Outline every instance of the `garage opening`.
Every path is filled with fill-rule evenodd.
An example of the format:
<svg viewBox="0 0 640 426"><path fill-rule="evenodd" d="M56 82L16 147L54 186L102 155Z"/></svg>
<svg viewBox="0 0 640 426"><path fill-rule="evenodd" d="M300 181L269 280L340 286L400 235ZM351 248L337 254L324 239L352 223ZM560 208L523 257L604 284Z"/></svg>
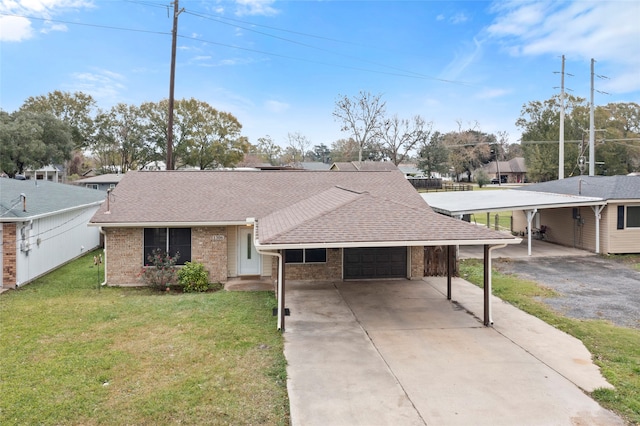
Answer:
<svg viewBox="0 0 640 426"><path fill-rule="evenodd" d="M407 247L376 247L374 248L344 248L344 279L407 278Z"/></svg>

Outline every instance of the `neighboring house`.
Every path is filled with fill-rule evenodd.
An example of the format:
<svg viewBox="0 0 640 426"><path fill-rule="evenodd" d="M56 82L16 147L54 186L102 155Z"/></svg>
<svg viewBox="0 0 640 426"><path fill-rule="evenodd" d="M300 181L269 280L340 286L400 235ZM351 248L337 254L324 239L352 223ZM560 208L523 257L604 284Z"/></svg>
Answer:
<svg viewBox="0 0 640 426"><path fill-rule="evenodd" d="M603 206L578 207L538 210L535 227L544 229L544 238L551 242L597 252L596 243L599 239L599 252L606 254L640 253L640 176L577 176L560 180L545 182L521 187L517 190L598 198L604 201ZM524 231L526 224L525 214L520 211L513 214L515 231Z"/></svg>
<svg viewBox="0 0 640 426"><path fill-rule="evenodd" d="M199 171L128 172L114 190L110 198L91 219L91 225L99 227L105 236L106 276L105 283L111 285L139 285L138 275L148 256L155 249L160 248L172 254L180 253L179 264L197 260L205 265L211 281L224 282L235 277L268 277L284 287L284 279L322 280L406 278L421 279L424 275L424 246L486 245L518 243L520 239L437 214L427 205L398 169L384 172L268 171L253 172L233 171Z"/></svg>
<svg viewBox="0 0 640 426"><path fill-rule="evenodd" d="M104 193L53 182L37 180L20 180L1 178L0 183L0 263L2 271L0 278L0 287L11 288L25 284L100 245L100 236L97 229L87 227L88 222L105 198Z"/></svg>
<svg viewBox="0 0 640 426"><path fill-rule="evenodd" d="M119 173L114 173L112 174L104 174L82 179L73 182L74 185L80 186L91 189L95 189L103 191L107 191L109 189L113 189L121 180L123 175Z"/></svg>
<svg viewBox="0 0 640 426"><path fill-rule="evenodd" d="M25 170L24 175L26 179L41 180L49 181L54 182L62 182L63 172L62 166L53 165L49 165L36 170Z"/></svg>
<svg viewBox="0 0 640 426"><path fill-rule="evenodd" d="M492 161L476 171L481 170L485 172L490 179L500 179L502 183L522 183L526 182L526 176L527 170L524 158L522 157L517 157L507 161Z"/></svg>
<svg viewBox="0 0 640 426"><path fill-rule="evenodd" d="M384 161L364 161L360 162L356 161L352 161L350 162L335 162L331 165L330 170L333 171L391 171L398 170L397 166L392 162Z"/></svg>

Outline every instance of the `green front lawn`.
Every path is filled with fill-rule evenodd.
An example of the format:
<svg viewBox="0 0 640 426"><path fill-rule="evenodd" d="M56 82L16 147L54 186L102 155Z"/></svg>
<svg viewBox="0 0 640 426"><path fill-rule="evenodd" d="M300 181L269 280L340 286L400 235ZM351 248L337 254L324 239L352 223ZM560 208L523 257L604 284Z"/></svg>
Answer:
<svg viewBox="0 0 640 426"><path fill-rule="evenodd" d="M615 390L597 389L590 395L600 404L618 413L634 424L640 424L640 330L620 327L605 321L571 319L560 314L540 301L540 298L555 297L554 292L531 281L521 279L512 275L505 275L493 270L492 275L492 289L494 294L504 300L581 340L592 354L594 362L599 366L604 377L614 386ZM483 286L483 266L481 261L470 259L460 261L460 274L467 280L479 286Z"/></svg>
<svg viewBox="0 0 640 426"><path fill-rule="evenodd" d="M16 291L0 295L0 425L52 424L193 424L288 424L288 400L286 388L286 363L283 353L283 339L271 314L276 300L271 292L221 292L198 294L159 293L145 288L97 288L101 278L91 253Z"/></svg>

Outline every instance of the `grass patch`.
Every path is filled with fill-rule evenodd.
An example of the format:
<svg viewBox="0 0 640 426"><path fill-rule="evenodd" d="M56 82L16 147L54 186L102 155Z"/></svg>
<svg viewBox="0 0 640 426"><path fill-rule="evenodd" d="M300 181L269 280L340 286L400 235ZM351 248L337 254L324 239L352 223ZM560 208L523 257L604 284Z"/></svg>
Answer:
<svg viewBox="0 0 640 426"><path fill-rule="evenodd" d="M0 295L0 425L43 424L257 424L284 425L289 423L289 406L286 388L286 363L283 353L283 340L270 313L276 299L271 292L224 292L193 294L164 294L145 288L98 288L97 283L102 280L89 254L16 291Z"/></svg>
<svg viewBox="0 0 640 426"><path fill-rule="evenodd" d="M544 304L540 299L556 296L555 292L534 282L521 279L513 275L506 275L492 270L492 288L495 295L506 301L581 340L591 353L594 361L601 369L603 375L616 389L597 389L590 395L603 406L616 412L634 424L640 424L640 330L619 327L605 321L581 320L565 317ZM467 280L481 287L483 282L483 263L476 259L460 261L460 274Z"/></svg>
<svg viewBox="0 0 640 426"><path fill-rule="evenodd" d="M499 212L490 212L490 226L493 230L495 227L495 218L498 214L498 222L500 230L504 230L511 231L512 211L501 211ZM487 226L487 218L486 213L479 213L477 214L473 214L471 218L471 222L482 225Z"/></svg>

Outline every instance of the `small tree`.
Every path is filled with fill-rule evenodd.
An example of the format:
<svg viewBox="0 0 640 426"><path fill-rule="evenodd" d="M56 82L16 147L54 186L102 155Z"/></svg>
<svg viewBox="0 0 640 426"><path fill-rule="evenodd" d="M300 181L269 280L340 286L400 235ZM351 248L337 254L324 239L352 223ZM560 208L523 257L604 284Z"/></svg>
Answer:
<svg viewBox="0 0 640 426"><path fill-rule="evenodd" d="M488 176L484 170L478 170L475 175L476 181L479 187L481 188L486 185L490 182Z"/></svg>
<svg viewBox="0 0 640 426"><path fill-rule="evenodd" d="M139 275L144 283L152 287L161 290L169 289L169 286L175 284L177 279L177 272L176 263L179 258L179 252L173 257L161 249L154 249L151 254L147 256L148 263L143 267Z"/></svg>

